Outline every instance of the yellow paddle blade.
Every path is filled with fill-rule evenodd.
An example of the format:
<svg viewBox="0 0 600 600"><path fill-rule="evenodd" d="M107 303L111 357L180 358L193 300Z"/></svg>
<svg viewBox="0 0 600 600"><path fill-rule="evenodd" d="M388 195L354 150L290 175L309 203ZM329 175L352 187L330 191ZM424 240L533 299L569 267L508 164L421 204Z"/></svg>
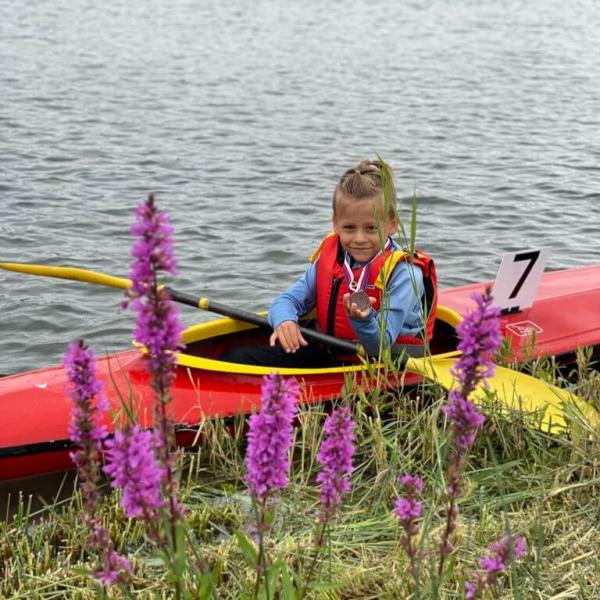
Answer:
<svg viewBox="0 0 600 600"><path fill-rule="evenodd" d="M49 277L73 280L102 285L115 288L125 289L131 286L131 280L125 278L117 277L80 268L70 267L51 266L19 263L0 262L0 268L11 271Z"/></svg>
<svg viewBox="0 0 600 600"><path fill-rule="evenodd" d="M541 430L552 433L558 433L567 429L569 416L577 417L595 429L600 429L600 416L596 409L574 394L532 376L497 365L493 376L487 380L488 390L481 383L471 396L471 400L480 405L488 404L491 396L495 396L500 404L502 412L519 411L530 414L534 413L533 420ZM451 390L456 385L456 379L451 372L456 362L456 358L433 358L411 359L407 363L406 368L438 383L447 390Z"/></svg>

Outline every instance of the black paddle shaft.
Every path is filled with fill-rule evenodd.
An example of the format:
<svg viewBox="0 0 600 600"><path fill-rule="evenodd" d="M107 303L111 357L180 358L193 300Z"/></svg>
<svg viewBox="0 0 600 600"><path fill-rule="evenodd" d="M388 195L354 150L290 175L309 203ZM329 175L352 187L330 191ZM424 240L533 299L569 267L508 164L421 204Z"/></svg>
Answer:
<svg viewBox="0 0 600 600"><path fill-rule="evenodd" d="M203 309L228 317L265 328L272 329L270 324L267 318L255 313L232 307L204 298L199 298L174 290L170 288L166 288L173 300L179 303ZM305 338L315 342L319 342L332 347L343 353L352 355L357 354L365 356L365 352L362 346L353 342L337 338L309 329L303 327L299 327L300 331Z"/></svg>

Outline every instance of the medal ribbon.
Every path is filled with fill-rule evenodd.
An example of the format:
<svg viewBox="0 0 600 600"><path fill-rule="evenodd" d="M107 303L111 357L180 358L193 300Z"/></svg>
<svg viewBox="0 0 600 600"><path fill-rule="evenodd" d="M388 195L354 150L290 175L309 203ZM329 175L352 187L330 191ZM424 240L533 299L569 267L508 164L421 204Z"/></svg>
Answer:
<svg viewBox="0 0 600 600"><path fill-rule="evenodd" d="M368 275L370 271L370 266L373 261L384 252L387 252L391 247L392 243L391 238L388 237L385 243L383 250L379 250L375 256L366 264L362 268L359 275L358 280L355 280L354 273L350 266L348 252L345 252L344 257L344 262L342 267L346 283L351 292L355 292L359 290L364 290L368 281Z"/></svg>

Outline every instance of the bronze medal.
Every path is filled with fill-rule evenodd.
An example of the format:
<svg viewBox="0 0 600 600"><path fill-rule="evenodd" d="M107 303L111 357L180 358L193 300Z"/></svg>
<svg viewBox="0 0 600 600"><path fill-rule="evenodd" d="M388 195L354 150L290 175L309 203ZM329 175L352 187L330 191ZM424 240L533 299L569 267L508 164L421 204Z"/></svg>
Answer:
<svg viewBox="0 0 600 600"><path fill-rule="evenodd" d="M356 305L359 310L364 311L371 306L368 295L362 290L355 291L350 297L350 303Z"/></svg>

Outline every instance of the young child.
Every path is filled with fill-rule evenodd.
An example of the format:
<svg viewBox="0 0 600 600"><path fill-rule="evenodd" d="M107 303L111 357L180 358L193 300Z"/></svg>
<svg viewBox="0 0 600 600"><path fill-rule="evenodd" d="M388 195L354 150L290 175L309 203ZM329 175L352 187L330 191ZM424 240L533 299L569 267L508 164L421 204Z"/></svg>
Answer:
<svg viewBox="0 0 600 600"><path fill-rule="evenodd" d="M269 347L244 347L234 350L224 359L232 362L302 368L329 366L341 362L328 349L306 341L299 329L298 319L315 308L318 329L325 334L361 342L368 354L377 356L381 350L404 344L420 344L432 334L437 298L436 276L433 261L424 253L416 251L412 261L393 238L398 228L395 209L396 195L391 168L383 162L364 160L343 174L333 193L333 232L322 241L305 272L290 288L275 299L269 310L269 321L273 329ZM390 203L386 211L384 205L384 180L389 179Z"/></svg>

